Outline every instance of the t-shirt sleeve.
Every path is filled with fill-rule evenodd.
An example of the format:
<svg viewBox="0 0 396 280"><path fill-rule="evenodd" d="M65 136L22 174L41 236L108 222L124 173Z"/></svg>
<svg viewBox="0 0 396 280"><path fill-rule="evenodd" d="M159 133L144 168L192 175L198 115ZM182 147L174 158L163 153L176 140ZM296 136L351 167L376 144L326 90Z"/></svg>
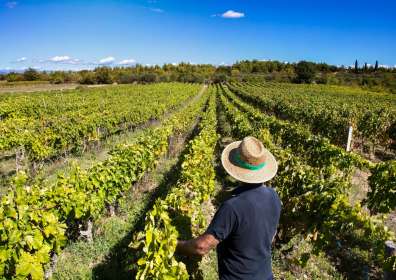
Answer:
<svg viewBox="0 0 396 280"><path fill-rule="evenodd" d="M213 235L217 240L222 241L226 239L237 227L237 217L231 205L225 202L217 211L208 228L205 233Z"/></svg>

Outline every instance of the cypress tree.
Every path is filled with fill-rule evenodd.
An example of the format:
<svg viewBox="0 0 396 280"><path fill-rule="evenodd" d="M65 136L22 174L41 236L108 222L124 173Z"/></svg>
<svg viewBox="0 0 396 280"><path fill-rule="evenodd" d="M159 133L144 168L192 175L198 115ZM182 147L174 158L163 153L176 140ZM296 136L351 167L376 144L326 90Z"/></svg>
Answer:
<svg viewBox="0 0 396 280"><path fill-rule="evenodd" d="M358 61L356 58L355 63L355 73L358 73Z"/></svg>
<svg viewBox="0 0 396 280"><path fill-rule="evenodd" d="M367 62L365 62L364 67L364 72L367 72L368 69Z"/></svg>
<svg viewBox="0 0 396 280"><path fill-rule="evenodd" d="M375 66L374 70L377 71L378 69L378 60L376 60Z"/></svg>

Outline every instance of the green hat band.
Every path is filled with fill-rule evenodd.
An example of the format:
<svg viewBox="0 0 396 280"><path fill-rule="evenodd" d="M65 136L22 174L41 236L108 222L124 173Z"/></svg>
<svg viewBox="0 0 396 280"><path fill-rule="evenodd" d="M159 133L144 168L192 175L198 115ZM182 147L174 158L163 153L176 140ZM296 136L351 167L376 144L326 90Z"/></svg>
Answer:
<svg viewBox="0 0 396 280"><path fill-rule="evenodd" d="M266 166L266 162L264 162L258 165L254 165L250 164L242 159L239 152L236 152L234 155L233 160L238 166L246 169L253 170L259 170Z"/></svg>

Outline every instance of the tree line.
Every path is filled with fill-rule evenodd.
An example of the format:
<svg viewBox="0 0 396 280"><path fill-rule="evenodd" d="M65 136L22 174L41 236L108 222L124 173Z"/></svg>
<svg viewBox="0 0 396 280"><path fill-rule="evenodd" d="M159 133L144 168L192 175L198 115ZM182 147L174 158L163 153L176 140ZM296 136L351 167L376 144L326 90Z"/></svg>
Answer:
<svg viewBox="0 0 396 280"><path fill-rule="evenodd" d="M330 65L325 63L316 63L305 61L301 61L297 63L288 63L276 61L243 60L229 66L216 66L209 64L197 64L182 63L175 65L169 64L150 66L144 66L139 64L129 67L99 67L92 70L70 71L40 71L30 68L23 72L12 72L0 75L0 80L11 82L26 81L46 81L56 84L66 83L95 84L112 84L168 82L175 81L193 83L235 81L268 81L298 83L312 83L361 86L371 89L386 90L396 94L396 69L381 67L377 60L373 66L365 63L360 67L357 59L352 67Z"/></svg>

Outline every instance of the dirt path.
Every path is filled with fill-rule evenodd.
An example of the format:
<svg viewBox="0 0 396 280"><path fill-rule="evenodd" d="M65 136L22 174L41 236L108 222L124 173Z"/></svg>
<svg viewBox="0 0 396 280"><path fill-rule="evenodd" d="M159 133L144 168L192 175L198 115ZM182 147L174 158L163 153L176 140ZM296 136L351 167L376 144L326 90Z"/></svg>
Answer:
<svg viewBox="0 0 396 280"><path fill-rule="evenodd" d="M45 91L58 91L71 90L75 89L79 86L81 86L82 85L76 83L64 84L50 84L43 83L43 84L31 85L27 85L5 86L0 86L0 94L3 93L29 93ZM104 87L113 86L111 85L106 85L102 84L104 85L88 85L85 87L91 88Z"/></svg>

